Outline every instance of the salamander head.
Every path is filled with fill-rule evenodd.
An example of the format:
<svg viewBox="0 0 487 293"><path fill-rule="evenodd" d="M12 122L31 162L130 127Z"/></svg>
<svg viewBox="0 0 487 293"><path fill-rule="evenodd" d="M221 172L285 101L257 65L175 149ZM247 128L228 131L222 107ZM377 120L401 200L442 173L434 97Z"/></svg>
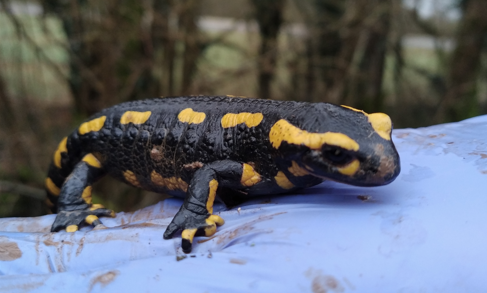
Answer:
<svg viewBox="0 0 487 293"><path fill-rule="evenodd" d="M375 186L388 184L396 178L400 171L400 159L391 138L392 124L388 115L381 113L368 114L362 111L345 106L339 106L323 103L312 104L312 109L306 111L307 115L294 124L284 119L279 120L273 125L269 136L272 146L278 149L283 156L289 156L312 175L323 178L359 186Z"/></svg>

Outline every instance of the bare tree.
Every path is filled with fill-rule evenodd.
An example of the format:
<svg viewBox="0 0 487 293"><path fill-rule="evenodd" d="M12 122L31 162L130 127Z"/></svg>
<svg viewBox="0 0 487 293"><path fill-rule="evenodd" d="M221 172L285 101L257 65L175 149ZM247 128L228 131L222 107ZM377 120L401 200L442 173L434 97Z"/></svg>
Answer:
<svg viewBox="0 0 487 293"><path fill-rule="evenodd" d="M385 63L386 49L388 38L388 34L390 26L390 20L392 8L392 0L376 0L374 1L360 1L362 5L358 5L358 9L363 8L361 17L361 25L357 28L359 31L349 70L348 84L346 86L344 103L357 105L356 106L367 111L373 111L384 110L383 100L382 85Z"/></svg>
<svg viewBox="0 0 487 293"><path fill-rule="evenodd" d="M456 121L478 115L477 87L476 83L481 63L481 54L486 45L485 40L487 29L487 17L484 16L487 9L487 1L481 0L464 0L462 3L463 15L461 19L455 41L456 47L452 53L447 74L447 88L437 112L437 122Z"/></svg>
<svg viewBox="0 0 487 293"><path fill-rule="evenodd" d="M198 15L199 1L192 0L176 1L169 0L153 1L123 1L119 0L97 1L76 1L42 0L45 11L59 17L62 21L69 45L68 49L69 55L70 72L68 80L74 98L76 111L84 115L90 115L106 107L122 101L172 94L185 93L190 86L193 77L197 69L196 65L203 47L196 22ZM181 68L174 68L178 63Z"/></svg>
<svg viewBox="0 0 487 293"><path fill-rule="evenodd" d="M311 19L308 26L311 35L307 51L308 61L307 88L312 101L325 101L337 103L345 103L369 110L380 110L383 106L382 85L387 43L392 9L392 0L352 0L348 1L332 0L313 0L307 18Z"/></svg>
<svg viewBox="0 0 487 293"><path fill-rule="evenodd" d="M255 18L259 26L259 30L261 38L258 61L258 96L264 99L268 99L272 98L271 91L271 84L275 74L278 52L277 53L278 43L277 45L279 31L283 22L283 10L285 2L284 0L251 0L254 7Z"/></svg>

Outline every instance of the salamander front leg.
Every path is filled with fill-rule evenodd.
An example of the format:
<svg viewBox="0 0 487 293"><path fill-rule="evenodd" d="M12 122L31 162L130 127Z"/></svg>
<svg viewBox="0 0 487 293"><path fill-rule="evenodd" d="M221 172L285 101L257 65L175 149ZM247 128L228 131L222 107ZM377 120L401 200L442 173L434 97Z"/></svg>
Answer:
<svg viewBox="0 0 487 293"><path fill-rule="evenodd" d="M200 235L211 236L216 233L216 227L224 224L224 220L219 216L213 214L213 205L218 187L220 186L237 189L241 189L255 184L261 180L260 175L256 173L250 165L228 160L224 160L211 163L196 171L190 183L187 196L184 203L167 228L164 234L165 239L171 238L177 230L182 230L182 248L183 252L187 253L191 252L193 239L195 235Z"/></svg>
<svg viewBox="0 0 487 293"><path fill-rule="evenodd" d="M99 204L92 204L91 196L92 184L105 174L100 163L92 154L88 154L75 167L73 171L62 186L58 202L58 213L51 228L51 232L56 232L64 229L68 232L74 232L78 230L79 226L85 223L95 226L102 223L98 218L105 216L112 217L116 216L114 212L105 208Z"/></svg>

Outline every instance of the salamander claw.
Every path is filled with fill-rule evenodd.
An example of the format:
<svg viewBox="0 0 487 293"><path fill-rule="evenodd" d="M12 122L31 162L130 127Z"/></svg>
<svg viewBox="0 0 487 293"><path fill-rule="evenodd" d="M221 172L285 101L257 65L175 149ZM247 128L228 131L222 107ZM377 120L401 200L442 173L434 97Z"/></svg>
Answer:
<svg viewBox="0 0 487 293"><path fill-rule="evenodd" d="M220 216L208 214L204 215L200 215L183 208L176 214L176 215L168 226L164 234L164 239L170 239L179 230L183 230L181 235L182 239L181 246L184 253L191 253L193 240L196 235L212 236L216 233L217 227L224 224L224 220Z"/></svg>
<svg viewBox="0 0 487 293"><path fill-rule="evenodd" d="M86 223L90 225L96 226L102 224L99 217L114 217L115 215L114 211L103 208L93 209L69 211L60 211L57 215L53 224L51 228L51 232L57 232L64 229L68 232L73 232L77 231L82 224Z"/></svg>

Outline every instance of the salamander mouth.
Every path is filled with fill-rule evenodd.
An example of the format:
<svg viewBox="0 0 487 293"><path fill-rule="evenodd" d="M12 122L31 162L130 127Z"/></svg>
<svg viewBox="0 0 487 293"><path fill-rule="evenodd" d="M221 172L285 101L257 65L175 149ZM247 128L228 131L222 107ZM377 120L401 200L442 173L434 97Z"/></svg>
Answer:
<svg viewBox="0 0 487 293"><path fill-rule="evenodd" d="M327 175L318 173L314 168L306 166L306 168L312 176L322 179L357 186L369 187L386 185L394 181L399 174L400 170L400 167L397 160L389 156L385 156L378 160L378 165L373 168L367 168L364 162L360 162L358 159L354 159L346 165L338 166L333 166L337 172L331 172Z"/></svg>

